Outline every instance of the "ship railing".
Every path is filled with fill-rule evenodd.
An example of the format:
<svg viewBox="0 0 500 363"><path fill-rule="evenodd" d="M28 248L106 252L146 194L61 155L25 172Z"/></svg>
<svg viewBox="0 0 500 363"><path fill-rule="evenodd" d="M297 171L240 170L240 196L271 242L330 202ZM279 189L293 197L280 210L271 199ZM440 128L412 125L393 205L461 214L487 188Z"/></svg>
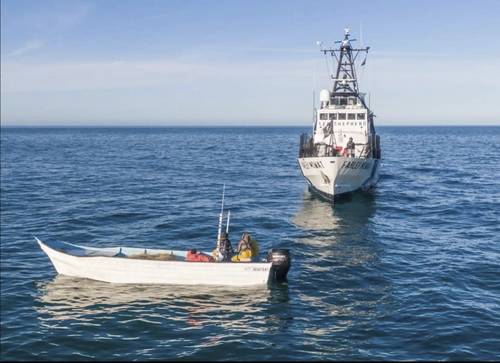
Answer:
<svg viewBox="0 0 500 363"><path fill-rule="evenodd" d="M368 143L364 144L356 144L358 147L358 145L362 145L363 146L357 157L360 158L369 158L370 154L370 144Z"/></svg>
<svg viewBox="0 0 500 363"><path fill-rule="evenodd" d="M313 137L309 136L306 132L300 135L299 157L301 158L306 157L312 157L317 156L318 152L316 145L314 144Z"/></svg>
<svg viewBox="0 0 500 363"><path fill-rule="evenodd" d="M370 140L368 143L364 144L356 144L357 146L359 145L363 145L363 147L360 152L358 157L361 158L369 158L374 157L372 158L380 159L381 157L380 140L380 136L379 135L375 135L375 137L368 139Z"/></svg>
<svg viewBox="0 0 500 363"><path fill-rule="evenodd" d="M339 155L337 151L333 146L324 144L315 144L313 137L308 135L304 133L305 134L301 134L300 139L299 156L300 158L309 157L319 157L317 156L326 157L333 157Z"/></svg>
<svg viewBox="0 0 500 363"><path fill-rule="evenodd" d="M315 144L313 137L309 135L305 133L300 135L299 158L310 157L316 157L320 156L325 157L329 157L342 156L344 153L339 152L336 148L330 145L320 144ZM377 155L377 144L371 146L369 142L365 144L356 144L356 146L362 146L362 147L358 154L356 147L354 155L359 158L370 158L373 153L373 149L375 149L375 155Z"/></svg>

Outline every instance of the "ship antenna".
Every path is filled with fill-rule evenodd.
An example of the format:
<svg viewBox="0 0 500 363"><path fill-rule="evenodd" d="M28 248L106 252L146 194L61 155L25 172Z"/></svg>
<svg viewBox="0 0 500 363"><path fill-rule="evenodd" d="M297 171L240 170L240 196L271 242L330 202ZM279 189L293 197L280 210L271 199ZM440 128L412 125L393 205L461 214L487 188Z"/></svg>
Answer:
<svg viewBox="0 0 500 363"><path fill-rule="evenodd" d="M312 97L312 110L313 128L313 133L314 133L316 118L315 98L315 91L313 88Z"/></svg>
<svg viewBox="0 0 500 363"><path fill-rule="evenodd" d="M361 20L360 23L360 44L362 49L364 46L363 37L362 22Z"/></svg>
<svg viewBox="0 0 500 363"><path fill-rule="evenodd" d="M361 69L358 78L359 79L358 83L361 84L363 79L364 79L364 70L365 70L364 66L366 63L367 55L366 53L364 60L360 63L361 67ZM361 48L364 48L363 33L362 21L360 21L360 44Z"/></svg>

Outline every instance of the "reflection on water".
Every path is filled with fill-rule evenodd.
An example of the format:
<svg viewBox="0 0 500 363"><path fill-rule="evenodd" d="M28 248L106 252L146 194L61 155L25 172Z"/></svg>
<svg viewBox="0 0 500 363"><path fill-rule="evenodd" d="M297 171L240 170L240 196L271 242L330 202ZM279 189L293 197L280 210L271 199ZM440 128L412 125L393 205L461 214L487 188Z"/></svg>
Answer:
<svg viewBox="0 0 500 363"><path fill-rule="evenodd" d="M225 328L247 332L262 330L270 304L288 304L288 287L285 285L255 288L214 287L206 286L156 285L112 284L91 280L57 275L52 281L40 284L37 308L40 318L45 325L52 328L56 325L92 324L99 325L107 319L128 319L153 324L163 324L167 322L185 323L184 329L194 329L215 324Z"/></svg>
<svg viewBox="0 0 500 363"><path fill-rule="evenodd" d="M377 254L374 239L376 235L372 221L376 208L375 197L370 193L354 193L347 199L337 201L333 204L323 200L306 190L303 195L302 204L291 222L302 230L301 236L295 240L301 245L301 252L307 259L307 263L304 263L304 268L315 273L330 273L333 265L337 268L355 265L360 265L375 258Z"/></svg>
<svg viewBox="0 0 500 363"><path fill-rule="evenodd" d="M333 204L318 198L307 190L303 194L301 207L293 219L293 223L300 231L295 241L296 248L300 249L302 274L307 277L301 283L302 288L297 298L322 318L312 326L308 326L303 330L304 334L315 339L321 340L326 336L334 336L355 327L360 318L371 322L379 313L378 309L391 293L390 285L384 280L372 279L368 284L365 277L372 273L377 277L380 264L380 257L383 252L377 240L376 229L372 220L376 210L376 201L371 193L354 193L347 199L337 201ZM328 352L334 351L339 347L331 347ZM313 293L319 289L321 293ZM322 324L326 320L329 324Z"/></svg>
<svg viewBox="0 0 500 363"><path fill-rule="evenodd" d="M333 205L325 201L320 200L314 196L307 190L304 193L301 207L291 222L301 228L314 230L329 229L335 229L339 227L340 218L334 215Z"/></svg>
<svg viewBox="0 0 500 363"><path fill-rule="evenodd" d="M373 195L366 193L355 193L346 200L340 200L335 202L335 204L322 200L312 194L310 191L306 190L303 195L302 205L292 221L296 226L304 229L317 230L329 230L347 228L355 228L360 226L366 224L375 211L375 203Z"/></svg>

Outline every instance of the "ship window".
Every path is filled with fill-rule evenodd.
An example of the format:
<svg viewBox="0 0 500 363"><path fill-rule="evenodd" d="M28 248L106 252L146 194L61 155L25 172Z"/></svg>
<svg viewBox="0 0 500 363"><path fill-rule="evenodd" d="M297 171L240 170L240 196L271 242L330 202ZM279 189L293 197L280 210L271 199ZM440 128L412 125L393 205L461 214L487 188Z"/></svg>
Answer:
<svg viewBox="0 0 500 363"><path fill-rule="evenodd" d="M353 113L349 113L348 115L348 119L351 120L355 120L355 114Z"/></svg>
<svg viewBox="0 0 500 363"><path fill-rule="evenodd" d="M338 98L334 98L333 100L333 104L335 105L339 105L339 99Z"/></svg>
<svg viewBox="0 0 500 363"><path fill-rule="evenodd" d="M347 105L347 99L345 98L340 98L340 105Z"/></svg>
<svg viewBox="0 0 500 363"><path fill-rule="evenodd" d="M365 114L363 113L358 113L357 115L357 119L360 120L364 120L365 118Z"/></svg>
<svg viewBox="0 0 500 363"><path fill-rule="evenodd" d="M355 105L356 103L356 99L351 97L351 98L348 99L349 103L349 105Z"/></svg>
<svg viewBox="0 0 500 363"><path fill-rule="evenodd" d="M346 120L346 114L344 113L339 113L338 115L338 119L341 120Z"/></svg>
<svg viewBox="0 0 500 363"><path fill-rule="evenodd" d="M321 113L320 116L320 120L327 120L328 118L328 114L326 113Z"/></svg>
<svg viewBox="0 0 500 363"><path fill-rule="evenodd" d="M330 113L329 115L329 119L332 120L336 120L337 118L337 114L335 113Z"/></svg>

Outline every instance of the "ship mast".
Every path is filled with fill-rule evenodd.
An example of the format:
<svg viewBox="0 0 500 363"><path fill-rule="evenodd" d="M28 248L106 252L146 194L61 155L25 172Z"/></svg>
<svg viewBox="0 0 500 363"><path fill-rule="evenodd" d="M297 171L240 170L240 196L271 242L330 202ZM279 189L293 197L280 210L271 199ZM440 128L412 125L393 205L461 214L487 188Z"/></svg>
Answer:
<svg viewBox="0 0 500 363"><path fill-rule="evenodd" d="M331 97L342 96L342 97L353 96L357 97L365 106L367 109L365 102L359 95L359 91L355 68L355 62L360 53L365 53L367 54L370 47L362 48L353 48L350 43L357 40L355 39L350 39L350 29L346 27L345 32L344 39L334 42L342 45L337 49L320 49L325 55L329 54L337 60L337 68L335 76L331 76L334 82Z"/></svg>

